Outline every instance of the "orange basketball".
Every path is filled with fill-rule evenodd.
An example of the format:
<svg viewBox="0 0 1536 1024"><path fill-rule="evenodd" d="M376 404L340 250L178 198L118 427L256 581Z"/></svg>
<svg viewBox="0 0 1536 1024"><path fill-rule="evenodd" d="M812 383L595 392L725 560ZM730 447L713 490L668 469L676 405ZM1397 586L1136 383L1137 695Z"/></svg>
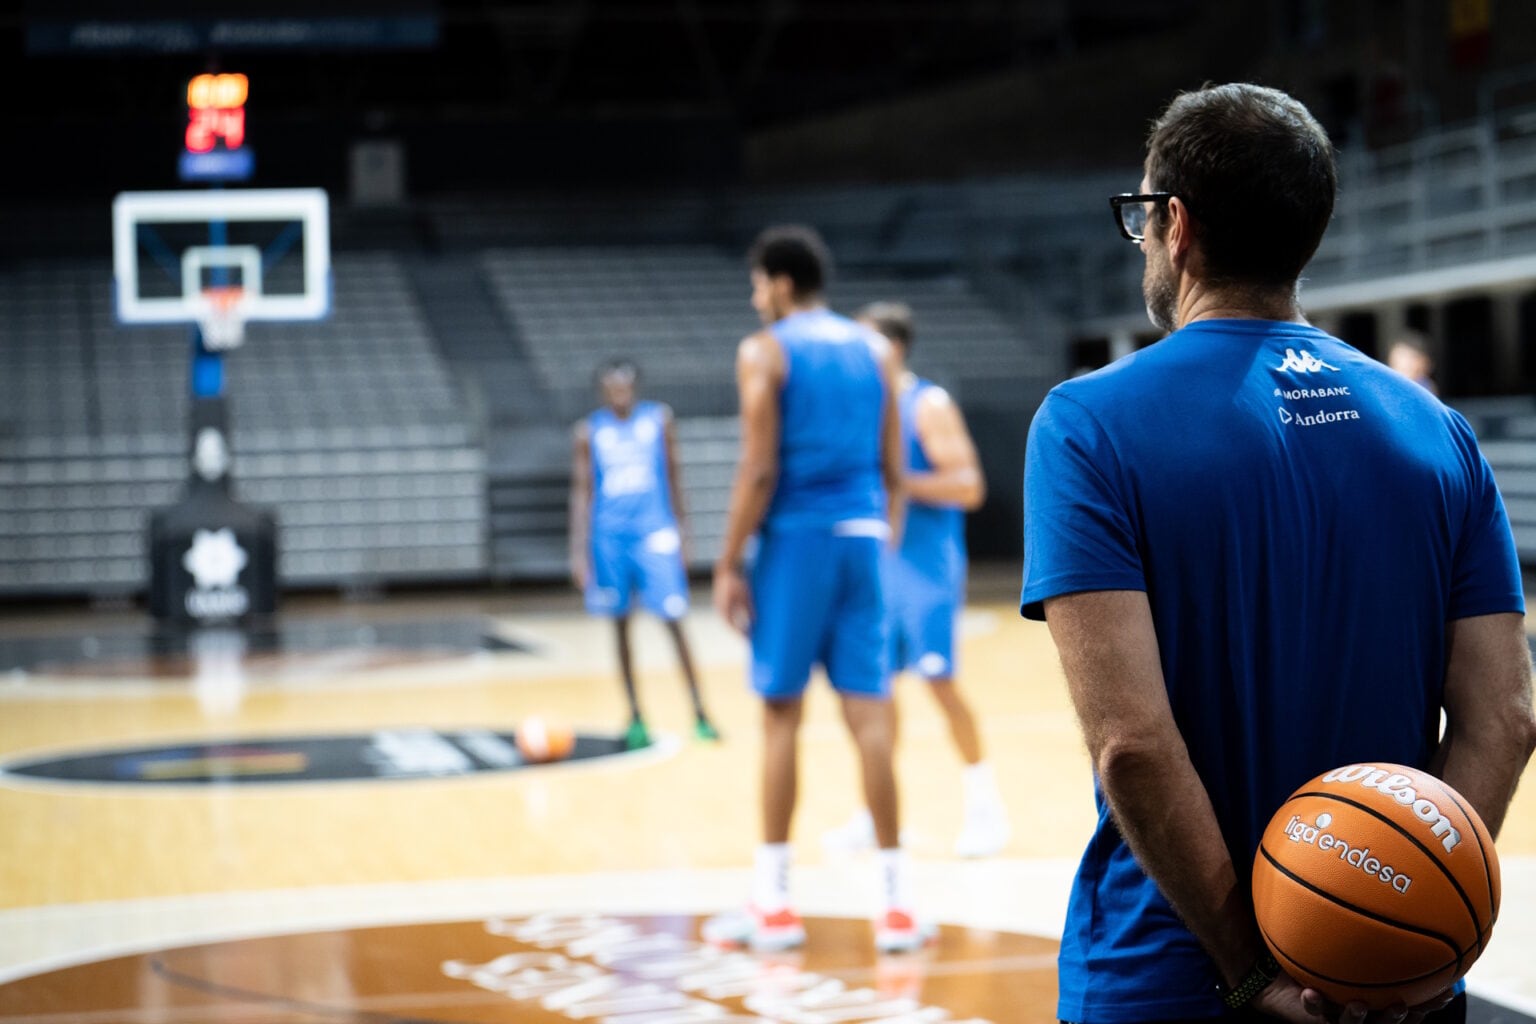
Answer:
<svg viewBox="0 0 1536 1024"><path fill-rule="evenodd" d="M1318 776L1297 790L1273 817L1264 834L1254 862L1253 895L1258 925L1273 955L1291 977L1342 1004L1356 999L1378 1010L1400 1001L1411 1007L1440 993L1468 970L1488 943L1500 903L1500 872L1492 839L1475 811L1460 794L1430 774L1397 764L1352 764Z"/></svg>
<svg viewBox="0 0 1536 1024"><path fill-rule="evenodd" d="M575 737L571 727L536 716L529 716L520 724L515 733L516 744L524 760L531 763L543 763L562 760L570 755L574 747Z"/></svg>

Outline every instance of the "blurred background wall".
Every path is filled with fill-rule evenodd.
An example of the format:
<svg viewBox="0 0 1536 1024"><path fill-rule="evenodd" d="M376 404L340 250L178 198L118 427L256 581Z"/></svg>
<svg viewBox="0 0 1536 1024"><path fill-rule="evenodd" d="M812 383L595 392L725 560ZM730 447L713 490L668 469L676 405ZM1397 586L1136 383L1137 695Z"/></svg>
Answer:
<svg viewBox="0 0 1536 1024"><path fill-rule="evenodd" d="M1023 443L1034 407L1053 383L1157 340L1141 309L1139 252L1116 235L1104 198L1137 185L1145 128L1177 91L1240 78L1283 87L1308 103L1339 146L1343 187L1337 216L1302 293L1318 323L1375 356L1408 327L1428 337L1443 395L1475 421L1504 487L1524 553L1536 559L1536 7L1504 0L1172 0L709 2L442 2L134 4L54 0L0 13L0 130L0 596L13 601L139 596L145 584L144 522L185 479L187 338L182 328L125 328L112 317L109 200L123 189L175 189L188 78L209 70L249 75L248 127L258 187L323 186L331 195L335 312L318 325L255 325L228 365L237 492L277 511L287 589L502 583L562 577L570 423L592 405L591 368L615 354L641 363L647 393L677 410L701 567L714 556L734 454L732 346L754 327L741 252L764 224L800 220L820 227L840 261L831 299L843 311L881 297L909 300L920 318L916 368L951 388L964 406L992 481L991 501L970 523L978 558L1018 556Z"/></svg>

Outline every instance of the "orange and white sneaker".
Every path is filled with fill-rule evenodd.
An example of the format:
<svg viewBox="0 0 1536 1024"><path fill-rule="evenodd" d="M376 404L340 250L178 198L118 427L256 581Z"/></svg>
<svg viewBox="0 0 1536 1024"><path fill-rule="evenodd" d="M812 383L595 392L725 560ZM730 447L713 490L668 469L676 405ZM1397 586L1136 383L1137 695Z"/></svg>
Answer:
<svg viewBox="0 0 1536 1024"><path fill-rule="evenodd" d="M889 909L875 922L875 941L877 952L884 954L915 952L936 939L937 930L932 922L921 920L909 911Z"/></svg>
<svg viewBox="0 0 1536 1024"><path fill-rule="evenodd" d="M749 948L756 952L778 952L797 948L804 945L806 937L804 926L800 916L788 907L771 913L765 913L752 906L740 910L727 911L707 919L702 927L702 937L708 944L729 948Z"/></svg>

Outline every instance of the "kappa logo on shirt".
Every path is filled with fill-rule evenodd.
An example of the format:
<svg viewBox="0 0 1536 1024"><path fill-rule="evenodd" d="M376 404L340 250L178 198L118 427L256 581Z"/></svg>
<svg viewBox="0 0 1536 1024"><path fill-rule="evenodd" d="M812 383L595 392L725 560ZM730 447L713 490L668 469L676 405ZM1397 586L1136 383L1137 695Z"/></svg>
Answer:
<svg viewBox="0 0 1536 1024"><path fill-rule="evenodd" d="M1276 368L1281 371L1291 371L1303 373L1317 372L1324 369L1335 372L1339 372L1339 368L1322 361L1312 353L1304 351L1298 355L1294 349L1289 348L1285 349L1285 360Z"/></svg>

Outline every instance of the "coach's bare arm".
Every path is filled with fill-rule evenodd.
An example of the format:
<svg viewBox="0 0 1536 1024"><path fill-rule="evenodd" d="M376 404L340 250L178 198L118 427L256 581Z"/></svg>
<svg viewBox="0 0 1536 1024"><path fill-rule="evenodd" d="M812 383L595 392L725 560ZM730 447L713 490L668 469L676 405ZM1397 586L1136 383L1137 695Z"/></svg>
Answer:
<svg viewBox="0 0 1536 1024"><path fill-rule="evenodd" d="M1245 880L1239 881L1208 794L1191 761L1168 702L1151 612L1145 592L1135 591L1096 591L1049 598L1044 604L1047 623L1058 648L1073 702L1102 788L1119 829L1139 863L1208 952L1228 985L1239 984L1262 952ZM1254 1002L1255 1008L1291 1021L1316 1021L1303 1005L1303 990L1284 974Z"/></svg>
<svg viewBox="0 0 1536 1024"><path fill-rule="evenodd" d="M1533 710L1531 662L1522 614L1499 614L1454 620L1447 626L1449 655L1443 702L1447 727L1429 769L1470 800L1492 835L1497 836L1523 770L1536 747L1536 714Z"/></svg>
<svg viewBox="0 0 1536 1024"><path fill-rule="evenodd" d="M784 354L773 334L763 331L745 338L737 350L737 375L740 404L741 452L729 502L726 529L721 554L714 568L713 604L727 622L744 632L749 628L753 611L742 565L747 540L760 528L776 486L779 468L778 455L781 428L779 398L784 378Z"/></svg>

